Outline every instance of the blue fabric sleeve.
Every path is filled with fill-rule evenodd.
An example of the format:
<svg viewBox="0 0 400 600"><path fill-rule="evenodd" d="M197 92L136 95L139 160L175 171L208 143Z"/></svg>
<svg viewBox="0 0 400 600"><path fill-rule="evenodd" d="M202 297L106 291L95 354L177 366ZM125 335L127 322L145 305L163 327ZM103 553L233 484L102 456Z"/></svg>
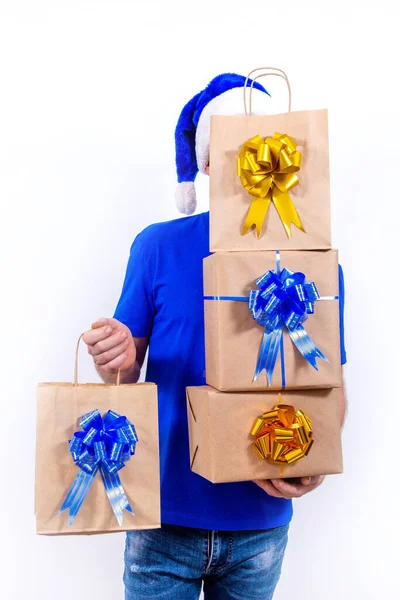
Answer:
<svg viewBox="0 0 400 600"><path fill-rule="evenodd" d="M132 244L124 282L120 298L113 317L127 325L134 337L149 337L152 331L155 312L153 298L153 269L154 265L149 256L149 244L145 242L147 236L142 233L135 240Z"/></svg>
<svg viewBox="0 0 400 600"><path fill-rule="evenodd" d="M344 315L345 299L345 290L343 270L340 264L339 267L339 307L340 329L340 344L341 364L344 365L347 361L345 343Z"/></svg>

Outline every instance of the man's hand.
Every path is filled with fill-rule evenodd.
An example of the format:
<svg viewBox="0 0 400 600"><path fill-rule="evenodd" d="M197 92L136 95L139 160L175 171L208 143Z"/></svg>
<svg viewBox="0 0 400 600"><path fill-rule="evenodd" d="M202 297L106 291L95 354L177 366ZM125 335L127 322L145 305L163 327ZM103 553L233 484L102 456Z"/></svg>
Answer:
<svg viewBox="0 0 400 600"><path fill-rule="evenodd" d="M299 479L287 480L283 479L265 480L253 480L260 487L269 495L278 498L290 499L299 498L317 488L325 478L322 476L315 476L313 477L303 477Z"/></svg>
<svg viewBox="0 0 400 600"><path fill-rule="evenodd" d="M83 336L84 341L88 347L88 351L93 357L96 367L104 373L112 374L116 374L119 370L126 371L132 368L136 361L136 347L130 331L127 326L115 319L111 318L107 319L100 319L93 324L91 330L87 331Z"/></svg>

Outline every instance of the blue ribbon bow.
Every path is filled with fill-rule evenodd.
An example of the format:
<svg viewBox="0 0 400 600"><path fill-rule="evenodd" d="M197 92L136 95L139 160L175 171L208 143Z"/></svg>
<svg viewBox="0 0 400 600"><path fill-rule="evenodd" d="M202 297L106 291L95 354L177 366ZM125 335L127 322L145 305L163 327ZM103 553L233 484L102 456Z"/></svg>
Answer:
<svg viewBox="0 0 400 600"><path fill-rule="evenodd" d="M68 525L71 527L83 503L99 470L112 509L119 524L121 527L123 520L123 509L134 514L123 488L118 472L135 453L135 449L138 438L134 425L130 423L128 419L111 410L107 412L103 419L98 409L81 416L78 422L83 431L76 431L69 443L69 449L75 464L79 467L79 471L60 509L59 514L69 508L69 516Z"/></svg>
<svg viewBox="0 0 400 600"><path fill-rule="evenodd" d="M280 271L278 267L276 272L270 270L256 281L259 290L251 290L249 298L249 307L255 321L264 328L264 332L255 372L254 381L258 378L265 368L269 386L272 382L272 377L279 351L281 349L281 361L283 361L283 329L286 328L293 343L305 359L318 371L317 357L329 362L322 352L316 346L302 325L309 315L314 313L314 302L320 299L315 283L307 283L305 274L298 272L294 272L286 268ZM282 364L282 371L284 380L284 368Z"/></svg>

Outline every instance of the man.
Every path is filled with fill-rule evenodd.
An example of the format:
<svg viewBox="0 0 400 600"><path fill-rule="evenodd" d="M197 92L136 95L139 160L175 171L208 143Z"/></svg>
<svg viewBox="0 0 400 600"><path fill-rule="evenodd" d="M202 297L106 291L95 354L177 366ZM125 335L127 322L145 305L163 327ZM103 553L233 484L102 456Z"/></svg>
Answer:
<svg viewBox="0 0 400 600"><path fill-rule="evenodd" d="M146 598L170 600L198 600L203 581L205 598L219 600L238 599L267 600L271 599L280 574L292 512L291 500L314 490L323 481L321 477L303 478L299 481L276 480L214 485L190 471L185 393L186 386L205 385L204 326L203 313L202 261L209 253L209 214L204 214L150 226L137 236L132 246L122 294L113 319L99 319L83 337L99 373L106 383L114 383L117 371L121 369L121 383L137 382L148 348L149 354L146 378L158 385L161 474L161 492L162 528L157 530L128 532L126 545L124 582L126 600L141 600ZM215 78L204 91L194 97L183 109L176 131L177 163L179 186L177 198L179 210L187 214L194 212L196 204L194 182L198 169L208 174L210 113L237 114L241 109L245 77L228 74ZM268 93L256 82L253 103L262 105L261 112L267 112ZM344 397L341 410L344 415Z"/></svg>

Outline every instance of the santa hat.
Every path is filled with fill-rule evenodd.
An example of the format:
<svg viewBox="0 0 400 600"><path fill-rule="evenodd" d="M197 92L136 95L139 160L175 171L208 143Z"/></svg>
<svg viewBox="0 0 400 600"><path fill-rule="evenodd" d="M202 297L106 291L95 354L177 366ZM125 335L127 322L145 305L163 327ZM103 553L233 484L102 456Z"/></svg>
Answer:
<svg viewBox="0 0 400 600"><path fill-rule="evenodd" d="M244 76L228 73L219 75L212 80L204 90L192 98L183 109L179 118L175 133L176 155L176 164L178 183L176 194L176 201L179 211L184 214L189 215L195 211L197 202L194 182L198 171L204 172L209 163L210 123L211 114L234 115L244 114L243 90L246 80ZM266 94L269 95L265 88L255 81L253 85L252 108L252 114L265 114L267 109ZM249 79L247 85L251 86L252 80Z"/></svg>

